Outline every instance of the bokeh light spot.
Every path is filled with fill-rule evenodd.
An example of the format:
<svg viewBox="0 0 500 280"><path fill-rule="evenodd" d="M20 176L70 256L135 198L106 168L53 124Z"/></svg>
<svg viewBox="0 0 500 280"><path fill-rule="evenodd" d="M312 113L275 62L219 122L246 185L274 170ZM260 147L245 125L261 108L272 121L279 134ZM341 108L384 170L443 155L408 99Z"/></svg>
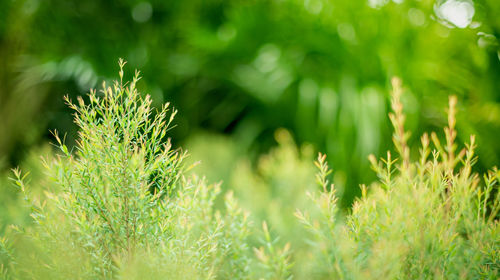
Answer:
<svg viewBox="0 0 500 280"><path fill-rule="evenodd" d="M425 23L425 15L422 10L414 8L410 8L408 12L408 17L411 24L415 26L423 26Z"/></svg>
<svg viewBox="0 0 500 280"><path fill-rule="evenodd" d="M472 21L475 11L473 3L470 1L449 0L439 6L438 12L438 16L443 19L450 23L459 28L466 28Z"/></svg>
<svg viewBox="0 0 500 280"><path fill-rule="evenodd" d="M140 23L148 21L151 18L153 9L151 4L148 2L141 2L134 6L132 10L132 17L136 22L140 22Z"/></svg>

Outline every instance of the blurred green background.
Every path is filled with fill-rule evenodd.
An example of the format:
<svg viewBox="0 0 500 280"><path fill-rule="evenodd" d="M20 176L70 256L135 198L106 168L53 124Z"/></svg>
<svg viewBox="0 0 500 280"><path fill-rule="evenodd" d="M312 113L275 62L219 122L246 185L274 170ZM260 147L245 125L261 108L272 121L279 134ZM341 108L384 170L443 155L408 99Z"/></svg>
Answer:
<svg viewBox="0 0 500 280"><path fill-rule="evenodd" d="M312 161L317 150L326 153L334 172L333 178L341 195L343 207L348 207L359 192L358 184L371 182L375 177L368 164L367 156L372 153L381 157L391 146L391 130L388 118L390 78L395 75L402 77L405 89L403 99L408 116L407 127L413 132L412 145L418 144L418 136L423 131L435 130L440 133L446 121L445 109L449 94L457 95L459 100L458 137L462 143L471 133L478 136L479 170L499 164L500 151L500 1L417 0L247 0L111 1L1 0L0 6L0 165L5 175L12 166L32 164L32 151L47 151L46 143L52 140L49 129L67 132L69 144L76 136L70 110L64 105L62 97L83 95L102 81L117 78L119 56L128 61L127 69L130 77L136 67L144 75L138 88L152 96L156 106L168 101L180 110L172 134L175 143L190 150L195 160L201 159L203 163L198 170L213 181L223 180L225 185L237 190L244 196L254 194L256 200L277 196L287 191L300 193L287 195L303 196L303 189L295 187L310 170L304 167L298 172L296 168ZM17 203L4 175L2 181L2 200ZM280 158L279 169L269 173L274 163L266 157ZM277 146L282 147L265 157L261 156Z"/></svg>

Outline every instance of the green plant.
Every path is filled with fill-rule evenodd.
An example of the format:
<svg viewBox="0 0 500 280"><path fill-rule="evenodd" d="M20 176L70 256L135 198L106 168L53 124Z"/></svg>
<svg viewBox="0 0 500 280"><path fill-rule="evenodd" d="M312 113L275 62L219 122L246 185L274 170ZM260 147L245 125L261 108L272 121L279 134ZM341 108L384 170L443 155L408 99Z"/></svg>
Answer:
<svg viewBox="0 0 500 280"><path fill-rule="evenodd" d="M124 55L134 67L140 67L146 74L139 87L151 93L156 104L168 99L183 113L176 119L181 126L170 134L175 141L190 141L201 128L231 136L241 154L249 155L268 150L273 143L272 132L281 126L290 130L298 144L311 142L327 154L336 174L333 179L338 189L340 204L347 209L359 191L358 184L371 182L375 178L365 157L372 153L380 156L388 148L389 124L385 117L387 109L385 89L389 75L399 74L413 91L405 94L408 127L415 133L441 126L440 112L450 92L458 96L467 117L460 120L458 140L466 142L469 134L475 134L480 145L476 151L481 157L476 167L485 168L500 161L500 146L496 140L500 125L500 70L498 57L500 32L500 0L439 0L429 1L347 0L233 1L228 5L221 1L194 0L170 1L89 0L69 3L63 0L18 0L0 2L0 139L0 161L5 161L4 168L21 163L26 148L47 140L47 127L70 132L66 145L72 145L72 128L65 106L60 102L58 93L69 92L78 95L97 85L98 77L109 77L115 73L114 61L102 58ZM444 4L454 4L463 20L472 15L470 28L458 28L441 15Z"/></svg>
<svg viewBox="0 0 500 280"><path fill-rule="evenodd" d="M218 184L210 184L195 174L186 175L191 166L184 165L187 153L173 147L167 136L176 112L166 104L158 111L152 109L150 96L142 97L135 87L140 77L138 71L130 83L123 82L124 61L120 60L120 79L110 87L104 83L101 92L90 91L88 104L80 97L76 104L67 99L67 103L75 112L75 121L79 129L79 141L72 152L58 134L54 134L60 154L43 159L51 184L44 178L35 181L50 185L41 191L32 192L26 181L28 175L15 168L14 179L31 211L33 225L16 225L0 241L0 276L7 279L288 279L293 277L320 279L395 279L438 278L497 279L500 269L500 230L499 226L500 194L498 187L499 171L495 168L484 177L484 185L472 169L475 162L475 138L471 137L465 148L457 152L455 120L457 100L454 96L449 98L448 125L445 129L446 144L442 144L435 133L422 135L419 160L412 161L401 100L401 81L393 79L392 109L390 117L395 129L393 140L400 159L393 159L391 152L380 162L370 155L369 160L381 181L368 187L361 185L361 197L355 201L351 212L345 216L339 213L336 189L329 182L330 171L325 155L320 154L317 161L319 192L300 185L311 171L304 160L308 155L307 148L299 153L287 131L281 130L276 135L281 146L262 159L258 167L259 173L256 177L243 167L234 191L257 211L256 221L270 220L271 227L290 242L279 249L280 241L272 235L267 223L263 221L258 248L251 249L253 227L248 213L239 206L231 191L225 193L222 210L214 205L222 190ZM292 206L307 210L298 210L294 213L302 227L287 219L287 213ZM310 204L294 192L307 191ZM256 205L259 198L269 206Z"/></svg>
<svg viewBox="0 0 500 280"><path fill-rule="evenodd" d="M310 208L312 204L303 192L315 190L314 179L315 170L313 162L313 145L302 145L298 148L291 135L286 129L279 129L273 134L278 145L265 154L259 157L256 165L252 165L250 160L236 148L233 142L226 138L203 134L190 143L189 149L195 159L202 162L194 170L203 170L203 174L209 174L214 180L224 178L224 187L234 191L235 196L244 208L249 210L251 214L250 219L256 225L265 223L263 236L250 236L250 242L259 248L254 250L268 272L275 272L274 275L287 275L291 274L297 279L308 278L300 273L300 269L307 259L309 248L304 236L308 232L301 227L293 213L296 208ZM293 267L289 261L285 262L280 261L288 258L293 259ZM273 236L280 238L270 238L267 228L271 230ZM275 247L290 248L286 250ZM264 279L270 278L264 275Z"/></svg>
<svg viewBox="0 0 500 280"><path fill-rule="evenodd" d="M484 177L484 185L480 183L480 177L472 172L472 167L477 159L474 155L475 139L472 135L466 148L457 153L455 122L457 97L449 97L448 125L445 129L446 144L442 145L435 133L423 135L421 139L420 159L412 162L407 142L409 135L404 129L405 118L400 100L401 92L401 81L393 79L392 107L395 113L389 114L395 129L393 141L401 159L393 159L389 151L381 163L370 155L370 161L381 181L368 187L361 185L362 195L355 203L344 224L339 221L336 195L334 186L329 184L326 178L330 171L323 155L318 156L317 165L320 171L317 178L322 191L310 195L319 213L315 215L297 209L296 216L311 233L313 255L308 268L314 279L460 279L497 279L500 272L500 238L499 215L500 205L498 186L499 171L495 168ZM436 148L431 151L430 140Z"/></svg>
<svg viewBox="0 0 500 280"><path fill-rule="evenodd" d="M126 63L120 60L120 80L109 86L105 82L99 94L94 90L89 93L89 104L79 97L76 104L67 99L67 103L75 112L75 122L79 128L79 139L74 152L69 150L59 135L54 133L61 154L43 161L53 182L54 188L39 197L33 197L25 183L26 174L22 174L18 168L14 170L14 179L32 210L34 227L17 227L11 243L1 240L2 271L5 277L20 279L99 279L119 278L130 279L199 279L243 279L257 276L259 272L274 275L265 265L263 269L249 269L258 266L259 259L254 258L246 240L250 231L248 215L238 206L230 191L224 196L225 210L217 211L213 208L214 201L221 191L219 185L210 185L195 175L184 176L187 169L183 163L186 153L172 147L170 141L165 139L176 111L169 109L168 103L157 112L152 109L150 96L142 97L135 87L140 77L138 71L130 83L123 83L123 68Z"/></svg>

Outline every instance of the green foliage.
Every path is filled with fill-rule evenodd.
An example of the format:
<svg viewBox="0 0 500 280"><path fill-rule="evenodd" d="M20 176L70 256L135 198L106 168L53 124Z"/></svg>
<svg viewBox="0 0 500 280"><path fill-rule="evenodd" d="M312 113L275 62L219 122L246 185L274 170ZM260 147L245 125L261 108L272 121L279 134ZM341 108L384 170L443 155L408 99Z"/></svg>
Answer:
<svg viewBox="0 0 500 280"><path fill-rule="evenodd" d="M294 264L291 270L294 276L300 279L307 278L307 275L301 275L299 269L304 264L309 248L304 237L306 232L292 214L296 208L309 208L313 206L303 193L314 190L314 166L312 162L313 149L309 144L298 148L289 132L283 129L275 131L275 138L279 145L273 149L267 154L260 157L255 168L251 165L248 159L242 159L236 163L229 185L246 209L250 210L256 223L267 222L272 232L280 237L276 243L286 247L290 242L292 252L291 256Z"/></svg>
<svg viewBox="0 0 500 280"><path fill-rule="evenodd" d="M322 190L310 196L321 214L313 216L304 211L297 210L296 216L311 233L312 247L311 266L309 271L314 279L422 279L497 279L500 272L500 233L499 220L500 200L498 188L499 171L495 169L485 176L483 185L477 174L472 173L472 166L477 160L474 154L476 146L474 136L462 151L456 154L455 129L456 97L449 98L448 125L445 129L446 145L442 145L434 133L431 137L435 147L431 152L428 134L423 135L419 161L411 161L409 148L406 143L408 133L404 131L404 119L400 97L400 82L395 78L392 106L395 113L390 115L395 131L393 139L400 156L400 160L393 160L389 151L387 158L379 162L371 155L370 160L382 182L372 184L369 189L362 185L362 197L356 201L344 224L340 222L337 215L338 209L334 186L328 184L326 177L330 171L323 155L319 155L317 165L319 169L318 181Z"/></svg>
<svg viewBox="0 0 500 280"><path fill-rule="evenodd" d="M275 137L280 146L271 150L268 154L261 156L254 169L248 160L241 160L236 163L231 180L229 184L241 201L243 205L253 213L253 217L260 223L265 220L277 234L286 240L300 240L303 232L297 230L296 221L292 214L296 207L309 207L309 202L303 194L307 191L315 188L311 179L314 175L314 167L312 163L312 150L310 146L304 146L298 150L288 130L281 129L275 132Z"/></svg>
<svg viewBox="0 0 500 280"><path fill-rule="evenodd" d="M73 145L70 112L60 100L63 93L82 94L102 79L114 76L115 66L110 57L125 57L134 67L142 69L146 76L138 85L140 89L151 94L157 107L167 99L184 113L176 119L180 126L170 133L177 144L188 140L201 129L231 136L241 152L253 154L268 150L274 143L272 132L281 127L290 131L299 145L309 141L326 153L335 169L334 181L339 191L340 205L347 209L359 192L358 183L369 183L375 178L366 159L369 154L382 155L389 148L390 124L385 116L389 110L386 88L392 75L401 76L408 84L403 100L407 111L407 127L414 133L435 129L447 123L441 110L450 94L458 95L464 115L459 123L457 140L466 142L469 134L475 134L480 145L477 149L480 159L476 166L484 170L500 161L500 146L496 140L500 125L499 41L500 35L500 0L335 0L255 0L249 1L193 0L171 1L151 0L79 1L57 0L5 0L0 3L0 133L0 161L6 160L6 167L20 164L25 155L25 149L49 138L48 129L68 131L68 147ZM458 26L440 13L446 3L455 3L464 16L470 15L470 24ZM414 149L417 140L407 144Z"/></svg>
<svg viewBox="0 0 500 280"><path fill-rule="evenodd" d="M15 182L32 208L33 227L14 227L16 233L11 234L14 246L2 240L3 273L15 279L106 279L113 278L136 279L216 279L245 279L262 273L280 279L286 272L286 258L279 259L285 268L274 271L275 264L263 263L263 268L249 269L258 266L259 260L254 258L246 240L250 231L248 215L238 205L230 192L224 196L224 211L215 211L213 204L220 191L219 185L210 185L195 175L185 176L186 168L183 163L186 153L173 149L169 141L164 141L176 112L169 109L168 103L158 111L152 110L150 96L142 97L135 87L140 77L138 71L130 83L122 82L124 61L120 61L120 80L108 87L105 82L100 93L91 90L88 104L80 97L76 105L67 99L67 103L75 112L75 122L79 128L79 138L74 152L70 151L58 134L54 133L61 154L43 160L56 191L46 191L43 198L34 199L25 181L26 175L15 169ZM270 257L275 258L274 246L268 246ZM266 230L266 239L271 238Z"/></svg>
<svg viewBox="0 0 500 280"><path fill-rule="evenodd" d="M195 159L202 162L193 170L219 180L224 178L222 188L234 192L235 197L241 202L242 207L250 211L250 218L254 224L266 223L266 228L280 238L268 239L254 236L250 236L251 244L258 247L257 255L267 266L269 271L280 271L279 267L272 268L268 266L276 262L280 264L279 259L273 259L265 256L269 254L269 246L277 247L276 251L281 250L281 258L293 257L293 266L286 269L299 279L308 277L299 273L308 253L309 247L304 237L307 231L301 227L293 213L296 208L309 208L313 206L304 192L315 190L314 180L313 147L305 144L297 147L290 132L284 129L279 129L273 134L278 145L265 154L259 157L255 165L239 150L231 138L204 134L199 134L188 143L189 150ZM289 251L278 247L284 248L289 247Z"/></svg>
<svg viewBox="0 0 500 280"><path fill-rule="evenodd" d="M199 163L192 171L205 175L213 180L222 180L222 190L231 190L244 208L249 210L252 214L250 218L258 225L266 221L272 231L281 237L281 241L301 242L303 233L297 226L297 222L292 212L298 207L302 208L311 206L309 200L303 194L307 191L311 191L315 188L314 181L313 146L305 144L298 148L290 132L284 129L279 129L273 134L278 145L265 154L259 157L255 164L241 152L231 138L211 135L203 133L196 136L188 143L189 151ZM294 251L298 249L296 244Z"/></svg>
<svg viewBox="0 0 500 280"><path fill-rule="evenodd" d="M266 221L262 225L264 236L264 245L258 249L254 248L255 253L257 257L261 262L261 266L268 272L264 274L265 279L292 279L292 274L291 276L290 271L293 265L290 262L290 243L286 243L286 245L281 249L276 248L275 244L278 239L272 240Z"/></svg>
<svg viewBox="0 0 500 280"><path fill-rule="evenodd" d="M12 180L9 178L13 176L11 170L0 173L0 233L4 234L9 224L23 225L27 225L31 223L30 210L28 207L23 207L25 198L19 194L18 189L12 187ZM35 197L42 195L44 189L50 185L48 178L44 173L45 169L40 160L40 156L47 156L52 154L51 148L48 144L32 149L20 166L24 170L29 170L29 184L35 187L31 189L31 195Z"/></svg>
<svg viewBox="0 0 500 280"><path fill-rule="evenodd" d="M373 155L368 158L381 182L361 186L361 195L347 215L340 211L337 189L330 182L332 173L323 154L316 161L318 191L308 184L313 177L309 159L312 148L305 146L298 150L287 130L278 130L275 135L280 146L261 158L254 170L248 162L237 160L235 176L229 178L230 184L219 206L216 201L222 191L220 184L207 184L205 179L187 171L192 167L185 164L186 152L173 148L167 136L176 112L166 104L159 110L152 109L150 97L141 95L136 89L139 73L129 82L123 82L123 63L120 59L120 80L109 86L104 82L101 92L91 91L87 103L80 97L76 104L67 99L67 103L75 112L75 122L79 128L77 145L72 151L58 134L54 133L59 154L45 156L43 163L49 176L34 180L35 189L26 182L28 174L14 168L14 181L31 211L32 223L18 222L0 240L0 273L4 279L315 279L458 279L497 279L500 272L500 194L498 186L500 172L495 168L484 176L483 184L473 169L476 146L474 136L462 151L458 149L456 127L457 97L449 98L448 120L443 144L435 133L422 135L419 160L412 161L409 133L405 129L406 117L403 113L403 93L400 79L393 79L392 112L389 117L394 127L393 142L400 159L394 159L390 151L380 162ZM239 206L237 199L253 213L253 217ZM262 223L262 230L256 234L252 226Z"/></svg>

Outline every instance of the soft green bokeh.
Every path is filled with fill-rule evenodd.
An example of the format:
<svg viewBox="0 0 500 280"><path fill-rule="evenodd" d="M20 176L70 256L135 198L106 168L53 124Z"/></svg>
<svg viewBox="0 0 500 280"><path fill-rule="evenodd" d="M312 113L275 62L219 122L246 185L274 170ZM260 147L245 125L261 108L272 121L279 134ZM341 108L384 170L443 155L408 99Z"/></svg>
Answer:
<svg viewBox="0 0 500 280"><path fill-rule="evenodd" d="M148 1L73 1L7 0L0 3L0 156L6 168L19 164L30 148L50 139L49 129L69 130L68 141L75 138L74 127L61 98L63 94L82 95L102 79L109 79L116 71L117 58L122 57L129 62L128 67L141 69L145 77L138 86L152 96L158 106L165 101L171 101L180 111L177 128L171 131L176 143L184 142L201 129L230 135L239 152L252 158L275 144L272 134L279 127L287 128L299 144L310 142L319 150L327 153L335 170L335 182L343 192L342 204L345 208L359 192L358 183L367 183L374 179L366 160L367 154L381 155L388 148L389 124L385 117L388 110L388 83L393 74L402 77L406 90L404 102L408 111L407 127L417 135L424 130L439 130L446 118L442 111L449 94L459 96L459 140L463 141L471 133L478 134L479 169L499 164L500 146L497 139L500 128L500 61L499 56L500 2L496 0L424 0L420 1L358 0L329 1L323 0L224 1L220 0Z"/></svg>

